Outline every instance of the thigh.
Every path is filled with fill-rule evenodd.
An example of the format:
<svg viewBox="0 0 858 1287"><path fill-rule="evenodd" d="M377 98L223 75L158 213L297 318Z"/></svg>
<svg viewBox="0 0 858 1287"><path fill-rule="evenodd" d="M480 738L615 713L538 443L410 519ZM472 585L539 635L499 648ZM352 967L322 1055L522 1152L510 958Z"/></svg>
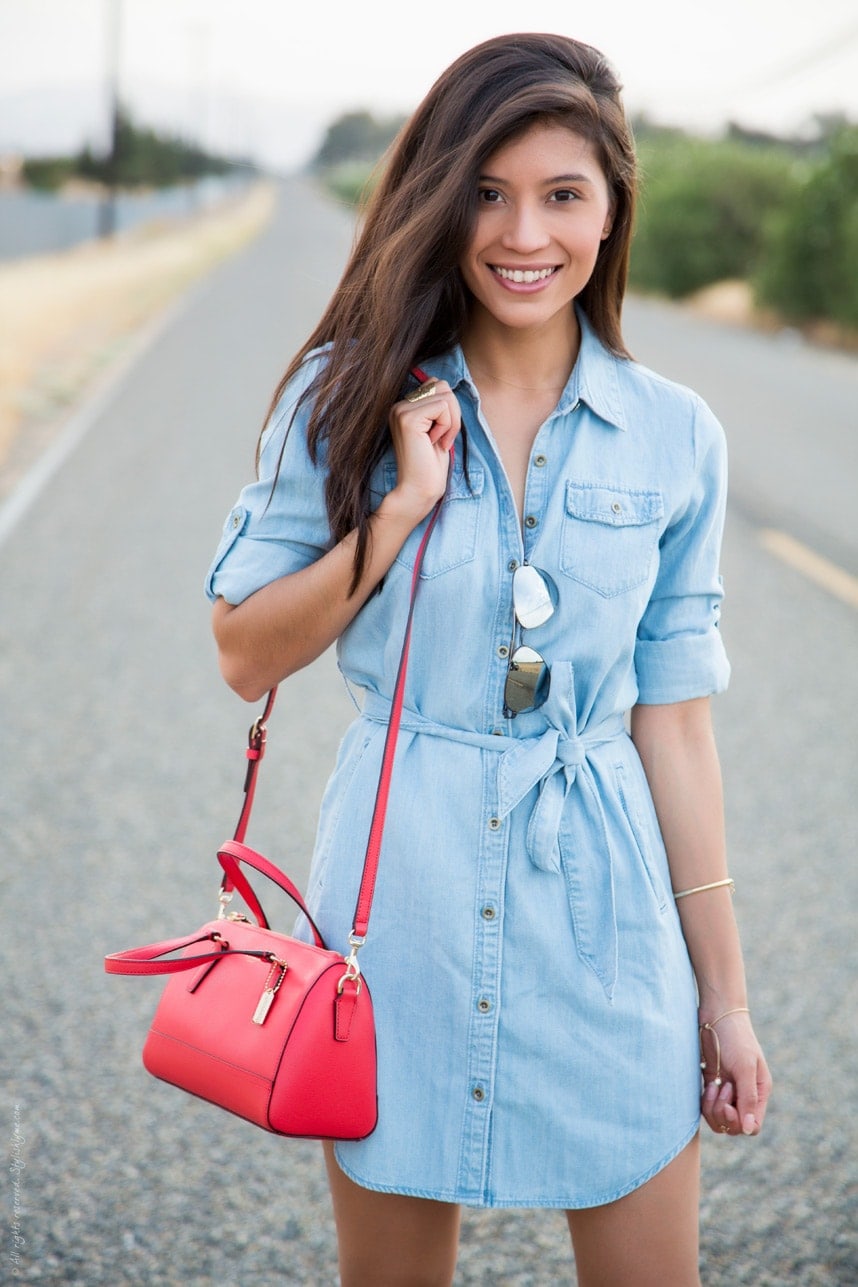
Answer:
<svg viewBox="0 0 858 1287"><path fill-rule="evenodd" d="M678 1156L653 1178L625 1197L604 1206L566 1212L575 1254L579 1287L699 1287L699 1135Z"/></svg>
<svg viewBox="0 0 858 1287"><path fill-rule="evenodd" d="M460 1208L455 1204L369 1190L354 1183L342 1171L335 1160L332 1143L325 1143L324 1150L337 1230L342 1287L449 1287L453 1280L458 1246Z"/></svg>

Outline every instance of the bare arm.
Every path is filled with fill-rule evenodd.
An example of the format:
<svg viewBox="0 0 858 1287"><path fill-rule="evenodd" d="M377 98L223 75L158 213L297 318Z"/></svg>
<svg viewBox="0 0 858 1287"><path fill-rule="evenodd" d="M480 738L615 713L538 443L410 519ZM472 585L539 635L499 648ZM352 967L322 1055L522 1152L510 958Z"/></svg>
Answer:
<svg viewBox="0 0 858 1287"><path fill-rule="evenodd" d="M707 698L666 705L639 705L632 710L631 734L646 772L667 852L673 887L676 893L727 878L721 775ZM729 888L723 887L687 897L677 904L698 987L700 1022L711 1022L726 1012L748 1006L741 948ZM771 1081L747 1014L739 1013L726 1017L716 1026L721 1050L721 1086L715 1084L714 1040L707 1034L707 1075L712 1078L704 1093L703 1112L712 1129L757 1134L762 1124Z"/></svg>
<svg viewBox="0 0 858 1287"><path fill-rule="evenodd" d="M445 490L449 450L460 428L459 407L447 383L438 381L436 394L417 403L399 402L391 411L390 424L397 460L397 484L370 518L370 544L362 577L354 593L349 594L357 535L354 531L313 564L264 586L236 607L219 598L213 608L213 626L222 674L231 688L248 701L258 700L269 688L316 658L340 636L386 573L411 531L424 519Z"/></svg>

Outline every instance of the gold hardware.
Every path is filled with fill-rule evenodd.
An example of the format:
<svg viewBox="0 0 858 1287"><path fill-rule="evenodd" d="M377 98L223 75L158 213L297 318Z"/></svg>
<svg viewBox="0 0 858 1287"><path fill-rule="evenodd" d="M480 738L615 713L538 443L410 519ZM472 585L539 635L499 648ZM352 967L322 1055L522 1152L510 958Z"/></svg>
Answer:
<svg viewBox="0 0 858 1287"><path fill-rule="evenodd" d="M234 896L234 891L228 893L221 889L218 895L218 901L220 906L217 918L219 920L225 919L227 915L226 908L232 900Z"/></svg>
<svg viewBox="0 0 858 1287"><path fill-rule="evenodd" d="M338 981L337 993L341 994L347 982L356 982L356 994L359 994L362 986L360 965L357 959L357 952L365 943L365 938L350 933L348 940L350 944L350 952L343 958L347 969Z"/></svg>
<svg viewBox="0 0 858 1287"><path fill-rule="evenodd" d="M250 923L248 918L243 912L229 912L226 919L233 922Z"/></svg>
<svg viewBox="0 0 858 1287"><path fill-rule="evenodd" d="M258 1025L264 1024L266 1018L289 967L287 961L272 957L271 966L267 975L264 987L252 1017L252 1022Z"/></svg>

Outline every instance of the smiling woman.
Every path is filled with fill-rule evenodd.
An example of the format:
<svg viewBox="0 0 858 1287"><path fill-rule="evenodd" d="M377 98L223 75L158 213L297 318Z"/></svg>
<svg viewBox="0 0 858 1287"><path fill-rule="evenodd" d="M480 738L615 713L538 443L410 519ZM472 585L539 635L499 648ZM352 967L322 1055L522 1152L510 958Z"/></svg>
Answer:
<svg viewBox="0 0 858 1287"><path fill-rule="evenodd" d="M526 34L499 37L466 53L443 74L397 140L337 292L281 382L259 449L259 473L231 512L207 579L223 674L238 693L252 700L336 641L343 675L366 692L362 711L345 738L323 804L307 902L327 942L345 951L390 707L416 555L430 512L441 503L420 580L403 721L373 914L361 961L372 986L378 1045L379 1126L367 1139L325 1146L345 1284L449 1284L454 1277L460 1204L564 1208L582 1287L696 1285L699 1116L722 1135L760 1132L770 1078L751 1026L726 864L719 772L707 701L730 676L718 626L722 594L718 565L725 499L724 434L698 397L636 364L625 350L620 323L635 199L635 157L615 74L599 51L564 37Z"/></svg>

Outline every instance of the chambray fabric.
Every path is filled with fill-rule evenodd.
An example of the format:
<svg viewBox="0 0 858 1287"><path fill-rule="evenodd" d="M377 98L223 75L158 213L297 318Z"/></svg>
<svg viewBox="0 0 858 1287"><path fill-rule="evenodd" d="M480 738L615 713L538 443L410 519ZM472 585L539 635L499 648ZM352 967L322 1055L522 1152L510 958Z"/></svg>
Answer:
<svg viewBox="0 0 858 1287"><path fill-rule="evenodd" d="M339 1165L363 1186L480 1206L584 1207L612 1201L643 1183L679 1152L698 1130L700 1085L694 980L671 893L666 857L646 779L622 718L634 703L671 703L722 691L730 674L718 627L722 590L717 568L725 502L725 450L720 425L697 395L603 349L583 317L580 356L556 409L538 431L529 462L523 525L460 349L424 363L431 375L448 379L460 402L469 445L466 477L461 450L427 553L418 596L403 721L368 941L360 956L376 1009L379 1063L379 1126L366 1141L337 1145ZM365 690L363 711L346 733L322 806L307 900L328 943L345 951L363 858L420 529L407 540L388 574L339 641L339 663L352 688ZM325 355L319 354L286 393L264 440L259 481L245 488L230 515L207 582L208 594L237 604L267 582L306 566L332 546L323 499L324 461L314 468L306 452L304 411L293 420L273 497L270 485L293 406ZM502 697L513 626L512 573L525 560L550 575L558 594L552 619L522 637L551 664L550 696L542 709L505 720ZM374 479L378 500L397 478L392 451Z"/></svg>

